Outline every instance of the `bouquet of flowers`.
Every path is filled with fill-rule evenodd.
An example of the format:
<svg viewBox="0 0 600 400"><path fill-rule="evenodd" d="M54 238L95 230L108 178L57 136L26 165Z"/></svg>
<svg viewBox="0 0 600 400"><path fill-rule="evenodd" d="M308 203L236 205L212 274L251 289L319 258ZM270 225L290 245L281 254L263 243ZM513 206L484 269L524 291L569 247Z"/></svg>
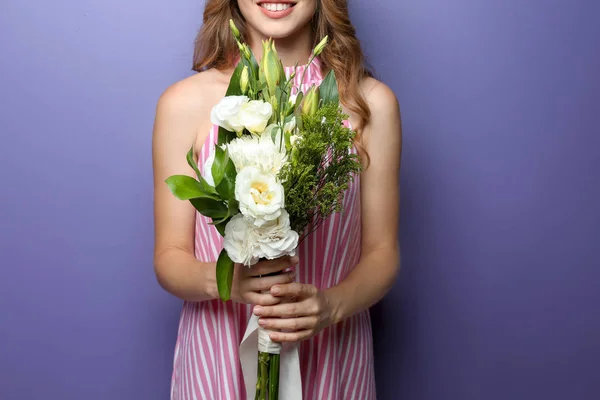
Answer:
<svg viewBox="0 0 600 400"><path fill-rule="evenodd" d="M261 259L272 259L295 254L298 244L333 213L342 211L344 193L353 177L362 169L358 155L351 152L355 132L342 124L347 117L340 108L335 74L331 70L319 86L313 86L304 93L292 85L296 70L287 78L272 39L263 42L263 54L259 64L247 45L243 43L235 25L230 20L230 26L240 50L240 59L233 73L225 96L211 111L211 122L219 126L214 155L208 159L202 174L194 162L192 148L187 155L188 164L196 171L197 179L183 175L170 176L166 181L173 194L181 200L189 200L198 212L207 217L224 238L224 248L218 257L216 270L219 295L223 301L229 301L235 262L250 267ZM270 342L265 346L259 346L256 392L256 400L277 399L279 391L279 344L273 345L263 328L258 327L259 340ZM322 52L328 42L326 36L313 50L309 64Z"/></svg>

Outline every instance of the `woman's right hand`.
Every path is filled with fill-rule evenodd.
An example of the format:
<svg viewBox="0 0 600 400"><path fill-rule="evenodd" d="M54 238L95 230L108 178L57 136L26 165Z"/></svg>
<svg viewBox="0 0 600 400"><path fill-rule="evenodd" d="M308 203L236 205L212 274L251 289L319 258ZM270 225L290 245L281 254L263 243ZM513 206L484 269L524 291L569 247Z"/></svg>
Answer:
<svg viewBox="0 0 600 400"><path fill-rule="evenodd" d="M234 269L234 275L232 284L231 299L234 301L248 304L265 306L278 304L282 299L272 296L268 292L273 285L293 282L295 278L295 272L293 269L298 263L298 257L291 257L287 256L276 259L261 261L251 267L246 267L241 264L235 264ZM281 271L286 271L278 275L263 277L260 275L266 275Z"/></svg>

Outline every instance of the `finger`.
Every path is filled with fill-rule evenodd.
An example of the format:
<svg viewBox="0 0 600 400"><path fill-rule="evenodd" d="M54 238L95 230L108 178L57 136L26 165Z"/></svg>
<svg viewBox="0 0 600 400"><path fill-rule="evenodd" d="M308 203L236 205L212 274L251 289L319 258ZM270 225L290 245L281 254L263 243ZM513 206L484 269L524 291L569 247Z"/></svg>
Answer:
<svg viewBox="0 0 600 400"><path fill-rule="evenodd" d="M273 306L279 304L281 300L280 299L269 294L263 294L254 292L250 292L245 294L244 299L247 303L260 306Z"/></svg>
<svg viewBox="0 0 600 400"><path fill-rule="evenodd" d="M285 270L285 269L293 267L298 264L298 258L286 256L277 259L269 260L265 260L258 263L253 266L246 271L246 275L251 276L256 276L265 275Z"/></svg>
<svg viewBox="0 0 600 400"><path fill-rule="evenodd" d="M247 286L250 290L255 291L268 291L273 285L290 283L294 281L296 275L295 271L290 271L283 274L268 277L256 278L247 278Z"/></svg>
<svg viewBox="0 0 600 400"><path fill-rule="evenodd" d="M318 322L318 318L315 316L308 316L310 317L286 318L260 318L258 321L259 325L267 329L274 330L288 330L295 331L302 330L313 329L317 326Z"/></svg>
<svg viewBox="0 0 600 400"><path fill-rule="evenodd" d="M312 306L313 301L301 301L303 302L298 302L274 305L275 306L265 306L267 307L256 306L253 311L255 315L262 317L279 317L277 318L296 317L314 315L314 311L315 307Z"/></svg>
<svg viewBox="0 0 600 400"><path fill-rule="evenodd" d="M313 336L313 330L301 330L303 331L289 332L291 333L277 332L273 332L269 335L272 340L278 342L296 342L307 339Z"/></svg>
<svg viewBox="0 0 600 400"><path fill-rule="evenodd" d="M273 286L270 291L272 295L280 297L282 296L289 297L293 297L306 298L314 296L318 293L318 289L313 285L304 284L296 282L292 282L292 283Z"/></svg>

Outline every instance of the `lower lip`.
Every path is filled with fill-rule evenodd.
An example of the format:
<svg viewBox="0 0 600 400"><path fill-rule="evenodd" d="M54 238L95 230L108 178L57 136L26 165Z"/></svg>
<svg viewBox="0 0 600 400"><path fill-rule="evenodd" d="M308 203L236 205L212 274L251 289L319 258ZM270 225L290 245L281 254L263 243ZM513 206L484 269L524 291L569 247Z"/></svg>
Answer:
<svg viewBox="0 0 600 400"><path fill-rule="evenodd" d="M274 19L278 19L283 18L287 16L292 12L294 6L290 6L288 9L280 11L270 11L263 7L259 5L258 6L265 15L270 18Z"/></svg>

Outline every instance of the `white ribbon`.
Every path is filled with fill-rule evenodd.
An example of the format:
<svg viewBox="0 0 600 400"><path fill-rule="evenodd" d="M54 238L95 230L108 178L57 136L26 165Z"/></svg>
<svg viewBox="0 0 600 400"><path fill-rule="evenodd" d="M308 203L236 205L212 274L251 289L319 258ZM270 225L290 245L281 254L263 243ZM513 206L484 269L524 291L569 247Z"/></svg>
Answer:
<svg viewBox="0 0 600 400"><path fill-rule="evenodd" d="M282 345L271 340L268 336L269 332L258 325L258 317L254 315L250 319L243 339L240 345L240 358L246 390L247 400L254 400L255 396L257 379L258 351L267 352L273 354L280 354L279 398L287 400L302 400L302 387L298 347L297 343L286 343Z"/></svg>
<svg viewBox="0 0 600 400"><path fill-rule="evenodd" d="M281 354L282 344L271 340L269 335L272 331L266 329L259 326L258 329L258 351L260 352L272 354Z"/></svg>

